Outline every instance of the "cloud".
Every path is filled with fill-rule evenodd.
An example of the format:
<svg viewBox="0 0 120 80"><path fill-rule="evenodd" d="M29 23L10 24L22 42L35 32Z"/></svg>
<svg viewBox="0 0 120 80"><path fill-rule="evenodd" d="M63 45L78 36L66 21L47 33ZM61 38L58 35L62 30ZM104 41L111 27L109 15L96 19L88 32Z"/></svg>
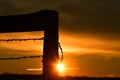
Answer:
<svg viewBox="0 0 120 80"><path fill-rule="evenodd" d="M43 9L50 9L59 3L59 2L55 0L51 1L47 0L1 0L0 3L0 11L1 9L0 15L10 15L19 14L23 14L35 12Z"/></svg>
<svg viewBox="0 0 120 80"><path fill-rule="evenodd" d="M115 75L116 75L120 76L120 68L119 70L120 65L118 64L120 64L119 59L120 61L120 57L118 56L109 56L98 54L84 54L82 55L65 55L64 63L66 66L67 67L71 66L72 67L76 67L80 69L76 70L75 69L75 74L78 76L84 75L85 76L104 77L110 74ZM71 75L70 72L73 72L71 69L69 73L69 70L67 74L70 75ZM72 63L69 63L70 62Z"/></svg>
<svg viewBox="0 0 120 80"><path fill-rule="evenodd" d="M74 55L79 55L88 53L91 54L91 53L98 54L111 55L115 55L120 54L120 41L118 40L112 40L114 41L110 40L106 40L94 37L94 36L85 35L81 35L77 36L72 34L71 35L67 34L63 34L63 32L60 36L60 41L63 48L64 54L68 54L69 55L74 53Z"/></svg>
<svg viewBox="0 0 120 80"><path fill-rule="evenodd" d="M60 15L60 28L65 31L67 31L71 33L84 33L91 34L97 36L105 36L104 38L107 36L111 36L115 38L115 37L120 38L119 33L120 35L120 25L119 21L120 15L119 17L120 11L120 7L119 3L120 1L118 0L65 0L67 1L62 0L58 1L54 0L53 1L45 0L44 1L38 0L2 0L0 2L0 15L20 14L29 13L35 12L40 10L43 9L54 9L58 11L59 11Z"/></svg>
<svg viewBox="0 0 120 80"><path fill-rule="evenodd" d="M89 0L91 1L87 0L81 0L74 2L74 1L70 3L71 2L65 3L64 3L58 6L59 11L63 14L60 15L62 16L61 21L61 25L62 23L61 27L62 25L64 30L65 28L65 30L70 32L74 34L75 33L86 33L94 35L105 36L105 37L108 36L112 36L112 37L114 36L119 37L120 31L119 32L120 28L120 25L119 20L120 16L119 15L120 11L119 7L120 7L117 2L119 2L118 0L114 1L114 0L107 1L109 0Z"/></svg>
<svg viewBox="0 0 120 80"><path fill-rule="evenodd" d="M54 9L58 11L59 11L60 17L60 26L59 24L62 33L68 34L73 36L74 38L76 34L78 37L79 35L78 43L80 43L81 37L81 35L84 36L88 35L94 37L94 39L99 40L103 40L104 44L103 49L105 46L110 44L112 46L108 48L108 50L111 49L119 51L119 46L116 44L118 43L119 45L120 36L120 25L119 21L120 15L119 17L120 9L119 0L64 0L66 1L62 0L58 1L54 0L53 1L45 0L44 1L38 0L1 0L0 3L0 15L15 14L31 13L34 12L38 11L42 9ZM96 43L92 42L90 43L92 44L88 43L88 44L91 44L86 46L89 46L93 45ZM85 43L83 40L84 44L87 44L88 38ZM101 43L97 43L98 45ZM20 36L20 35L18 36L19 38ZM22 38L23 36L23 35L21 36ZM114 46L113 43L115 43ZM97 47L96 45L95 47ZM32 36L32 33L31 34ZM74 41L73 42L74 44ZM101 49L101 46L100 47Z"/></svg>

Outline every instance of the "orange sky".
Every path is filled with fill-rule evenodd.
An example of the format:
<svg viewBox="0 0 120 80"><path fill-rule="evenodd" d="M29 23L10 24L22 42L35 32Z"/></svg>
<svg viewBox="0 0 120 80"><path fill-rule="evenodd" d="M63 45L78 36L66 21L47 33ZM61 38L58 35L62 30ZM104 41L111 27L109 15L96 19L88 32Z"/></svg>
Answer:
<svg viewBox="0 0 120 80"><path fill-rule="evenodd" d="M119 21L120 17L120 4L119 6L120 0L58 0L26 0L0 0L0 16L7 15L21 14L30 13L36 12L44 9L57 10L59 13L59 27L60 33L59 40L61 44L64 51L64 65L68 68L64 73L65 75L78 76L84 76L82 75L89 76L120 76L120 23ZM43 46L43 41L27 41L25 42L0 42L0 57L14 57L26 55L37 55L42 54ZM41 68L42 66L41 59L27 59L25 60L4 61L0 61L0 73L8 72L17 73L38 73L42 74L41 73L40 71L28 71L25 69L32 68ZM13 33L8 33L6 34L0 33L0 37L1 39L16 38L24 38L43 37L43 31L42 33L38 31L38 32Z"/></svg>
<svg viewBox="0 0 120 80"><path fill-rule="evenodd" d="M60 40L59 40L62 46L64 53L64 59L63 63L66 69L65 70L63 73L63 75L77 76L82 76L86 75L91 76L96 76L113 75L118 75L117 71L118 71L119 67L118 69L114 68L114 66L119 66L119 65L113 62L112 59L116 59L120 57L119 51L114 49L114 48L119 47L120 42L118 41L109 41L98 38L96 38L90 35L85 34L77 35L71 34L73 35L68 34L64 32L60 32ZM12 57L17 57L25 55L37 55L42 54L43 45L43 41L27 41L19 42L15 41L17 42L0 42L1 47L0 56L3 57L9 57L14 56ZM33 74L40 73L41 75L41 71L28 71L25 69L40 68L42 67L41 59L37 59L31 60L33 59L27 59L29 60L24 60L6 61L0 61L0 71L1 73L6 72L21 73L35 73ZM32 32L20 33L4 34L0 34L0 35L2 39L14 38L18 38L37 37L44 37L43 32L39 32L39 31L37 32ZM106 70L103 74L94 74L97 72L99 73L101 70L98 69ZM108 69L108 65L111 65L111 69ZM106 68L101 67L99 68L100 65L104 66ZM112 72L108 71L112 69ZM114 65L112 65L112 64L116 64ZM20 65L19 66L19 67L16 66ZM69 72L73 71L72 72L72 73ZM110 73L112 74L107 74ZM98 63L99 61L99 65ZM9 69L8 67L9 65ZM107 69L109 70L107 71ZM106 64L107 63L107 66ZM116 71L116 74L115 73Z"/></svg>

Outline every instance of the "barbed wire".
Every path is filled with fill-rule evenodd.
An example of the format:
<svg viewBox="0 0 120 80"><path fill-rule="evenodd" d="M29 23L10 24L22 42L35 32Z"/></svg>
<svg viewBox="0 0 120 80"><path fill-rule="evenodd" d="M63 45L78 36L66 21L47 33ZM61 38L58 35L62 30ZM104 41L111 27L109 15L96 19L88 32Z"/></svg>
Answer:
<svg viewBox="0 0 120 80"><path fill-rule="evenodd" d="M21 59L34 58L39 58L43 56L41 55L37 55L39 56L28 56L16 57L12 57L4 58L0 58L0 60L17 60ZM63 51L63 50L59 42L58 45L59 49L60 47L61 53L61 59L60 60L62 64L64 58Z"/></svg>
<svg viewBox="0 0 120 80"><path fill-rule="evenodd" d="M39 56L28 56L16 57L12 57L4 58L0 58L0 60L17 60L21 59L34 58L39 58L43 56L41 55L37 55ZM60 47L61 53L61 59L60 60L62 64L64 58L63 55L63 50L59 42L58 45L59 49Z"/></svg>
<svg viewBox="0 0 120 80"><path fill-rule="evenodd" d="M61 46L60 42L58 42L58 47L60 48L61 52L61 59L60 60L62 64L64 58L63 49Z"/></svg>
<svg viewBox="0 0 120 80"><path fill-rule="evenodd" d="M19 39L0 39L0 41L8 41L6 42L13 41L23 41L34 40L34 41L39 40L44 40L44 37L40 37L42 38L31 38Z"/></svg>
<svg viewBox="0 0 120 80"><path fill-rule="evenodd" d="M13 41L22 41L35 40L33 41L40 40L44 40L44 37L40 37L42 38L32 38L18 39L0 39L0 41L8 41L6 42ZM43 57L41 55L39 56L28 56L18 57L14 57L4 58L0 58L0 60L10 60L21 59L32 58L36 58ZM62 64L64 58L63 51L62 47L61 46L60 42L58 42L58 47L59 47L61 51L61 55L60 60Z"/></svg>
<svg viewBox="0 0 120 80"><path fill-rule="evenodd" d="M37 55L39 56L26 56L18 57L14 57L4 58L0 58L0 60L17 60L21 59L34 58L40 58L44 56L40 55Z"/></svg>

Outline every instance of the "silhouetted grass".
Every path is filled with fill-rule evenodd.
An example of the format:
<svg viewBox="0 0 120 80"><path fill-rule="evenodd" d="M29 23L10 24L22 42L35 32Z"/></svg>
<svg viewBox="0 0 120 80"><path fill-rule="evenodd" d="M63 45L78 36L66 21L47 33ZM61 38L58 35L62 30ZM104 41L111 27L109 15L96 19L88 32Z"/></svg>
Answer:
<svg viewBox="0 0 120 80"><path fill-rule="evenodd" d="M24 74L1 74L0 76L0 80L42 80L42 75L38 75ZM59 77L59 80L120 80L120 78L116 77L110 78L112 77L76 77L66 76L64 77Z"/></svg>

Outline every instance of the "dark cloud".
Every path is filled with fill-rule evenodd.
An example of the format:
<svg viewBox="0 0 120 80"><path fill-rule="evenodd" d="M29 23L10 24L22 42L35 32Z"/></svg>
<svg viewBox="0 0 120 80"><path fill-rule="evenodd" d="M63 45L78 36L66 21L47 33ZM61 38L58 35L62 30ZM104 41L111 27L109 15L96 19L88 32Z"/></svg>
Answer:
<svg viewBox="0 0 120 80"><path fill-rule="evenodd" d="M119 6L120 1L118 0L64 0L66 1L62 0L58 1L54 0L51 1L47 0L11 0L1 0L0 3L0 15L17 14L29 13L41 10L42 9L54 9L59 11L60 15L60 25L61 29L67 31L71 33L86 33L91 34L97 36L111 36L115 38L120 38L120 25L119 21L120 17L120 4Z"/></svg>
<svg viewBox="0 0 120 80"><path fill-rule="evenodd" d="M61 18L61 22L62 26L66 26L62 29L65 29L69 31L75 33L73 32L86 33L95 35L99 35L98 34L102 36L108 35L119 37L120 31L120 26L119 28L120 24L119 22L120 14L119 16L120 10L119 1L117 0L113 1L115 0L108 0L110 1L106 0L79 0L79 1L71 3L63 3L61 7L61 4L58 9L59 9L62 14L64 15L66 15ZM68 18L70 19L65 19Z"/></svg>
<svg viewBox="0 0 120 80"><path fill-rule="evenodd" d="M53 0L54 1L44 0L1 0L0 3L0 8L1 12L0 10L0 15L10 15L14 14L12 15L17 14L22 14L34 12L44 9L50 9L58 3L57 1Z"/></svg>

